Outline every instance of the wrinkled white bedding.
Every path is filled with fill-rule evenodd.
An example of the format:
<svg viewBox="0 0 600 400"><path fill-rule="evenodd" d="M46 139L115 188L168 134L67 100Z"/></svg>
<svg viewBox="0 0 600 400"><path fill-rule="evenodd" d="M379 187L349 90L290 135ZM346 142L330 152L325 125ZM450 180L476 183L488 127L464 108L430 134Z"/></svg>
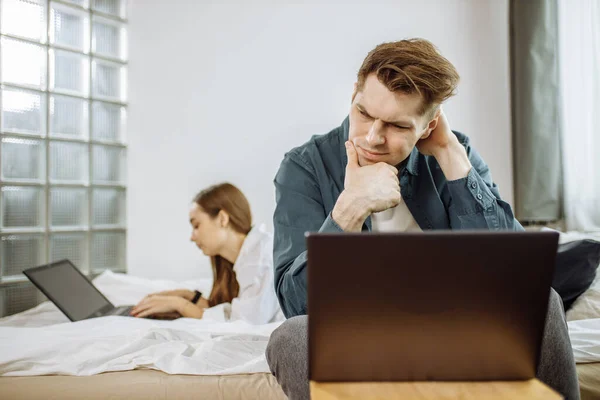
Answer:
<svg viewBox="0 0 600 400"><path fill-rule="evenodd" d="M0 320L0 376L17 376L54 374L75 375L91 375L104 372L130 370L138 368L150 368L173 374L221 375L265 372L269 371L264 354L269 336L279 323L258 326L239 321L225 323L208 320L181 319L174 321L145 320L128 317L106 317L71 323L51 302L46 302L31 310ZM207 293L211 285L210 280L180 282L144 279L110 272L105 272L94 280L95 285L117 306L135 304L148 293L177 288L198 289ZM600 315L592 318L568 322L575 360L579 363L600 362Z"/></svg>
<svg viewBox="0 0 600 400"><path fill-rule="evenodd" d="M570 338L576 363L581 363L600 362L600 318L581 320L568 322Z"/></svg>
<svg viewBox="0 0 600 400"><path fill-rule="evenodd" d="M47 302L26 312L0 320L0 376L15 376L57 374L85 376L111 371L121 371L142 368L156 369L172 374L220 375L269 372L264 354L270 333L280 324L251 325L243 321L225 322L206 320L182 319L171 321L149 320L115 316L91 319L72 323L51 303ZM134 304L148 293L175 288L196 288L206 291L210 288L210 281L186 282L158 281L105 272L93 282L115 305Z"/></svg>

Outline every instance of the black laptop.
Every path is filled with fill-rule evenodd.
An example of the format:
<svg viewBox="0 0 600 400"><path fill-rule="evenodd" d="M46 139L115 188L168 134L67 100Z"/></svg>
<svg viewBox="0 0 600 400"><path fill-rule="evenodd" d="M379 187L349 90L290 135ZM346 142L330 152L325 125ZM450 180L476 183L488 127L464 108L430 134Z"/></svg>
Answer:
<svg viewBox="0 0 600 400"><path fill-rule="evenodd" d="M558 232L445 232L435 231L424 233L312 234L308 235L308 299L309 379L320 382L345 381L426 381L522 380L534 378L538 363L558 242Z"/></svg>
<svg viewBox="0 0 600 400"><path fill-rule="evenodd" d="M133 306L127 306L115 307L93 284L86 276L67 259L28 269L23 271L27 278L72 321L76 321L103 316L129 316Z"/></svg>

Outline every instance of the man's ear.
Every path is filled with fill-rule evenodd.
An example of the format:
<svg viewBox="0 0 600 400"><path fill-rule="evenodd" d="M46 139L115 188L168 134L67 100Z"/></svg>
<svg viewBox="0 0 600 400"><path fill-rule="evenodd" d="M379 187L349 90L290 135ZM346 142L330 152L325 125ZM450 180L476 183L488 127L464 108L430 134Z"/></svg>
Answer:
<svg viewBox="0 0 600 400"><path fill-rule="evenodd" d="M429 122L425 130L425 132L421 137L421 139L425 139L429 137L431 134L436 128L438 124L440 115L441 113L441 107L438 107L434 115L434 116Z"/></svg>

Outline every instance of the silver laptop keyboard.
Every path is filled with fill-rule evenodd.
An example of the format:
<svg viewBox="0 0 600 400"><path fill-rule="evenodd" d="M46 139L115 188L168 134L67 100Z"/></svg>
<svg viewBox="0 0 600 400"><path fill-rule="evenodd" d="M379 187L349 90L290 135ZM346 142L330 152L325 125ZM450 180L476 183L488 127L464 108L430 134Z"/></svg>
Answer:
<svg viewBox="0 0 600 400"><path fill-rule="evenodd" d="M131 306L120 306L122 307L117 307L112 310L108 313L105 315L114 315L125 316L129 316L131 311L133 307Z"/></svg>

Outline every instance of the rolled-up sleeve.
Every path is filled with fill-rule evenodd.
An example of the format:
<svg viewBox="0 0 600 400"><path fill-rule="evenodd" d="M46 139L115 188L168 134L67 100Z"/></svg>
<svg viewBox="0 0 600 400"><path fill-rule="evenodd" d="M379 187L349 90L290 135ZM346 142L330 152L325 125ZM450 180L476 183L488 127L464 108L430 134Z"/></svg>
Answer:
<svg viewBox="0 0 600 400"><path fill-rule="evenodd" d="M467 177L458 180L448 181L447 186L450 197L449 213L451 229L478 229L520 231L524 229L515 218L510 205L501 198L497 185L493 181L489 168L475 149L470 146L467 138L463 143L466 149L472 167Z"/></svg>

